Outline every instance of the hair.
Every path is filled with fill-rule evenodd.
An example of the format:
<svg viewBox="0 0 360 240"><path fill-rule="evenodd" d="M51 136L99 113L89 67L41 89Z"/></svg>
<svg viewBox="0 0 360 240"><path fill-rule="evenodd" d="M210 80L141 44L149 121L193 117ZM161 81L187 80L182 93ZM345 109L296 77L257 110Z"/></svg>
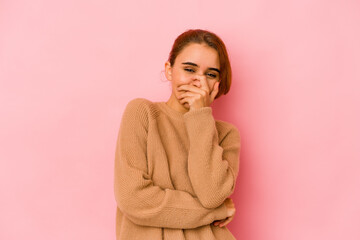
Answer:
<svg viewBox="0 0 360 240"><path fill-rule="evenodd" d="M188 44L193 43L206 43L210 47L214 49L218 52L220 64L220 70L219 79L220 77L219 91L214 99L216 99L222 95L226 95L229 91L231 86L232 74L231 67L226 48L224 42L214 33L206 30L198 29L190 29L179 35L174 42L168 60L171 66L173 66L176 58L180 53Z"/></svg>

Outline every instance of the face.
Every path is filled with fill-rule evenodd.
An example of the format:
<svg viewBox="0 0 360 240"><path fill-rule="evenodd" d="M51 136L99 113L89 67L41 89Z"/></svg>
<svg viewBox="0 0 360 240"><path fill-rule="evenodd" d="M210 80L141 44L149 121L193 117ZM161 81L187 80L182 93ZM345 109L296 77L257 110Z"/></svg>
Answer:
<svg viewBox="0 0 360 240"><path fill-rule="evenodd" d="M220 65L218 53L215 49L210 47L204 43L200 44L196 43L190 43L182 50L176 58L172 68L169 62L165 62L165 73L168 80L172 82L172 96L179 100L179 96L181 92L177 90L177 87L182 85L187 84L193 85L200 88L201 87L199 78L203 77L207 81L210 94L213 89L215 83L220 79L219 77ZM184 103L183 107L188 109L189 107L188 103Z"/></svg>

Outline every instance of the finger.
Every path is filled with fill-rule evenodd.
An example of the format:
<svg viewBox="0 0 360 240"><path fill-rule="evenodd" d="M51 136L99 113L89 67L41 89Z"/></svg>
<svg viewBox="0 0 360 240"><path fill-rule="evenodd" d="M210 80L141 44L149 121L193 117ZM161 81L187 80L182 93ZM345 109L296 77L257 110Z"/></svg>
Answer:
<svg viewBox="0 0 360 240"><path fill-rule="evenodd" d="M219 226L222 227L223 227L229 224L233 219L233 217L229 218L228 220L225 221L227 222L225 222Z"/></svg>
<svg viewBox="0 0 360 240"><path fill-rule="evenodd" d="M207 77L204 76L200 77L201 88L208 92L209 92L209 87L207 81L206 82L206 78Z"/></svg>
<svg viewBox="0 0 360 240"><path fill-rule="evenodd" d="M189 103L188 100L188 99L189 98L185 97L179 100L181 101L178 101L182 104L187 103L185 102Z"/></svg>
<svg viewBox="0 0 360 240"><path fill-rule="evenodd" d="M215 221L213 225L216 226L217 226L221 223L225 221L223 220L219 220Z"/></svg>
<svg viewBox="0 0 360 240"><path fill-rule="evenodd" d="M193 102L193 98L191 97L185 97L183 98L179 101L181 104L188 103L190 106Z"/></svg>
<svg viewBox="0 0 360 240"><path fill-rule="evenodd" d="M234 216L230 217L222 223L219 224L219 227L221 227L225 226L232 221L233 217Z"/></svg>
<svg viewBox="0 0 360 240"><path fill-rule="evenodd" d="M219 223L219 221L214 221L213 224L215 226L217 226Z"/></svg>
<svg viewBox="0 0 360 240"><path fill-rule="evenodd" d="M225 221L230 217L228 217L222 220L217 221L216 224L217 225L213 224L216 226L220 226L218 225L225 223Z"/></svg>
<svg viewBox="0 0 360 240"><path fill-rule="evenodd" d="M188 92L183 92L179 94L179 96L180 98L185 97L191 97L196 96L199 94L197 93L193 93L195 92L186 91Z"/></svg>
<svg viewBox="0 0 360 240"><path fill-rule="evenodd" d="M230 217L234 215L235 215L236 209L234 208L229 208L228 211L228 217Z"/></svg>
<svg viewBox="0 0 360 240"><path fill-rule="evenodd" d="M184 92L180 92L179 97L179 98L188 97L202 97L203 95L204 94L200 92L199 94L199 92L187 91L182 91Z"/></svg>
<svg viewBox="0 0 360 240"><path fill-rule="evenodd" d="M180 90L195 92L201 94L203 93L203 90L195 86L186 84L187 85L182 85L177 88L178 91L182 91Z"/></svg>
<svg viewBox="0 0 360 240"><path fill-rule="evenodd" d="M219 82L216 82L212 91L210 95L211 102L213 102L219 90L218 85L219 87Z"/></svg>

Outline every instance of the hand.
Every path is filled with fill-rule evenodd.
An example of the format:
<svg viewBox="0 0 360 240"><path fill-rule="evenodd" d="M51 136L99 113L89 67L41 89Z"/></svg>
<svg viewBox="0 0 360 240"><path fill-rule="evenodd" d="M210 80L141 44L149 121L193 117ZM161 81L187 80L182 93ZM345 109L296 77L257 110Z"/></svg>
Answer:
<svg viewBox="0 0 360 240"><path fill-rule="evenodd" d="M198 109L204 107L208 107L214 100L219 90L218 87L220 82L216 82L211 93L209 93L209 87L205 76L201 76L200 78L199 76L201 86L199 87L201 88L191 85L187 84L179 86L177 90L184 90L184 92L180 94L180 103L183 104L186 102L190 105L190 110L194 109Z"/></svg>
<svg viewBox="0 0 360 240"><path fill-rule="evenodd" d="M218 220L213 222L213 225L216 226L222 227L226 225L231 222L234 217L235 213L235 207L233 202L231 198L227 198L224 202L226 206L228 211L227 218L226 218L222 220Z"/></svg>

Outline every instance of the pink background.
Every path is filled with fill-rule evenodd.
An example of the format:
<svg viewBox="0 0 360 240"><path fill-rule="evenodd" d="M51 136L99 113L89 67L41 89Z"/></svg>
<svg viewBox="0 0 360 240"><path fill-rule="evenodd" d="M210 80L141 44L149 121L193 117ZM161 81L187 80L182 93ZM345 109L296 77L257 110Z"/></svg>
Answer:
<svg viewBox="0 0 360 240"><path fill-rule="evenodd" d="M0 189L0 239L9 240L21 239L86 240L115 239L115 202L113 194L113 167L116 139L122 113L127 102L136 97L143 97L155 101L166 101L170 95L170 87L162 71L173 41L181 33L190 28L203 28L216 32L226 43L232 63L234 77L231 91L213 103L215 118L232 122L239 128L242 138L240 173L233 198L237 209L235 218L228 226L237 239L252 240L360 240L360 147L359 81L360 77L360 2L352 0L314 1L259 0L245 1L123 1L78 0L46 1L2 0L0 10Z"/></svg>

